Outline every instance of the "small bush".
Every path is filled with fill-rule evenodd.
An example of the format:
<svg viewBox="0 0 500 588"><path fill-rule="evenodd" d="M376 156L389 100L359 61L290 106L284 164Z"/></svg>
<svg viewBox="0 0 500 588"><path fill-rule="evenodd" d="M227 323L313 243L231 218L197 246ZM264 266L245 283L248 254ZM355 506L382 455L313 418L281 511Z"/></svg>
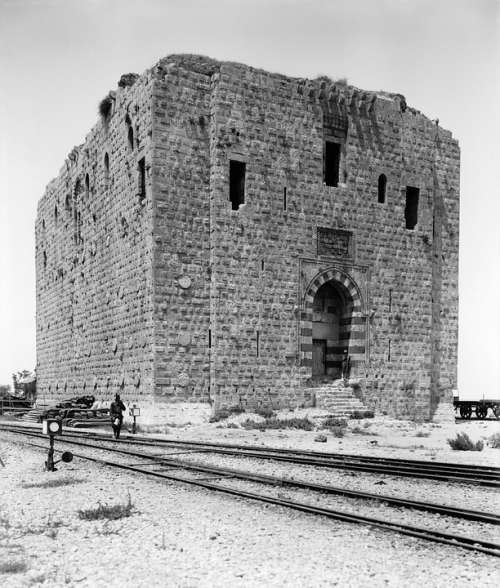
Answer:
<svg viewBox="0 0 500 588"><path fill-rule="evenodd" d="M96 508L78 510L78 514L79 518L85 520L116 520L131 516L133 505L129 494L127 503L120 503L113 505L104 505L99 502Z"/></svg>
<svg viewBox="0 0 500 588"><path fill-rule="evenodd" d="M98 108L99 113L101 117L105 120L107 120L111 113L112 107L112 100L110 96L108 95L100 101Z"/></svg>
<svg viewBox="0 0 500 588"><path fill-rule="evenodd" d="M276 415L272 408L260 407L258 407L254 412L260 416L264 418L268 418L269 419L275 417Z"/></svg>
<svg viewBox="0 0 500 588"><path fill-rule="evenodd" d="M28 567L25 561L13 560L15 561L9 561L0 563L0 574L8 574L23 573L27 571Z"/></svg>
<svg viewBox="0 0 500 588"><path fill-rule="evenodd" d="M366 410L364 411L354 411L350 416L351 419L359 420L365 418L374 418L374 412L371 410Z"/></svg>
<svg viewBox="0 0 500 588"><path fill-rule="evenodd" d="M233 407L217 409L210 418L209 421L211 423L218 422L225 419L229 418L233 414L240 414L246 411L240 406L233 406Z"/></svg>
<svg viewBox="0 0 500 588"><path fill-rule="evenodd" d="M294 418L286 419L268 418L261 422L257 422L249 419L242 423L242 427L246 429L253 429L263 431L270 429L297 429L310 431L314 429L314 424L307 418Z"/></svg>
<svg viewBox="0 0 500 588"><path fill-rule="evenodd" d="M417 437L429 437L430 435L430 433L429 432L421 431L416 431L418 432L414 435Z"/></svg>
<svg viewBox="0 0 500 588"><path fill-rule="evenodd" d="M330 430L334 436L334 437L339 438L340 438L344 437L346 428L345 427L337 426L333 426L335 427L331 427Z"/></svg>
<svg viewBox="0 0 500 588"><path fill-rule="evenodd" d="M331 415L328 415L322 424L322 428L330 429L333 428L343 428L347 427L347 420L342 418L337 418Z"/></svg>
<svg viewBox="0 0 500 588"><path fill-rule="evenodd" d="M475 444L466 433L458 433L455 439L447 439L448 443L453 450L472 451L482 451L485 444L481 441L477 441Z"/></svg>
<svg viewBox="0 0 500 588"><path fill-rule="evenodd" d="M21 484L21 487L25 489L34 488L39 488L43 489L50 488L55 488L69 485L83 482L83 480L74 478L63 479L59 479L50 479L46 481L38 482L25 482Z"/></svg>
<svg viewBox="0 0 500 588"><path fill-rule="evenodd" d="M377 433L372 431L368 431L366 428L362 428L358 426L351 428L351 433L359 435L377 436Z"/></svg>
<svg viewBox="0 0 500 588"><path fill-rule="evenodd" d="M500 433L497 433L489 437L489 445L493 448L500 448Z"/></svg>

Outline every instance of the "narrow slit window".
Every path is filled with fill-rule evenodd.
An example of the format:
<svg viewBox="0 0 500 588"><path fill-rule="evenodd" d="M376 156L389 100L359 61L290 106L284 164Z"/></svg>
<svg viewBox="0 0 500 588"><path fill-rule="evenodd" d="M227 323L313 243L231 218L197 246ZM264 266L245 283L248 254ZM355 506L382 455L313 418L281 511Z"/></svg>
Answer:
<svg viewBox="0 0 500 588"><path fill-rule="evenodd" d="M146 198L146 171L145 158L141 158L138 162L138 191L139 201L142 205Z"/></svg>
<svg viewBox="0 0 500 588"><path fill-rule="evenodd" d="M81 202L81 197L83 190L80 179L79 178L76 182L73 195L73 213L74 235L74 243L78 245L81 240L81 217L79 209Z"/></svg>
<svg viewBox="0 0 500 588"><path fill-rule="evenodd" d="M381 174L378 179L378 203L385 203L386 196L386 192L387 178L385 174Z"/></svg>
<svg viewBox="0 0 500 588"><path fill-rule="evenodd" d="M283 210L286 211L287 209L287 189L288 188L284 187L283 192Z"/></svg>
<svg viewBox="0 0 500 588"><path fill-rule="evenodd" d="M334 187L338 186L339 178L340 164L341 144L331 141L326 141L324 151L324 181L326 185Z"/></svg>
<svg viewBox="0 0 500 588"><path fill-rule="evenodd" d="M243 162L230 160L230 168L229 172L230 178L230 199L232 207L232 210L238 210L240 206L245 203L245 186L246 164Z"/></svg>
<svg viewBox="0 0 500 588"><path fill-rule="evenodd" d="M408 229L413 230L417 224L418 220L418 212L419 192L419 188L408 186L407 185L406 192L405 220L407 230Z"/></svg>
<svg viewBox="0 0 500 588"><path fill-rule="evenodd" d="M132 127L130 124L128 131L128 140L129 148L132 152L134 148L134 132Z"/></svg>
<svg viewBox="0 0 500 588"><path fill-rule="evenodd" d="M108 153L105 153L104 158L104 172L105 188L109 187L108 186L109 180L109 157Z"/></svg>
<svg viewBox="0 0 500 588"><path fill-rule="evenodd" d="M260 333L258 330L256 333L256 356L259 357L259 349L260 337Z"/></svg>
<svg viewBox="0 0 500 588"><path fill-rule="evenodd" d="M210 328L208 331L208 348L210 349L212 346L212 333Z"/></svg>

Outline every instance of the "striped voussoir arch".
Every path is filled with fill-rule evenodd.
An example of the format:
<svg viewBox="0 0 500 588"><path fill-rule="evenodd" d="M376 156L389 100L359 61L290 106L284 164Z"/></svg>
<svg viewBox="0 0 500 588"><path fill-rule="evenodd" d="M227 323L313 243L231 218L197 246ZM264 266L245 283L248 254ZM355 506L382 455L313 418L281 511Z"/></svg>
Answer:
<svg viewBox="0 0 500 588"><path fill-rule="evenodd" d="M301 317L300 339L301 365L312 367L313 330L312 332L313 306L314 299L319 289L328 282L341 293L345 301L342 314L339 318L339 347L347 349L351 360L351 368L365 363L366 318L363 299L359 288L351 276L338 268L331 268L321 272L310 282L305 291L302 308ZM337 362L340 367L341 362L340 358Z"/></svg>

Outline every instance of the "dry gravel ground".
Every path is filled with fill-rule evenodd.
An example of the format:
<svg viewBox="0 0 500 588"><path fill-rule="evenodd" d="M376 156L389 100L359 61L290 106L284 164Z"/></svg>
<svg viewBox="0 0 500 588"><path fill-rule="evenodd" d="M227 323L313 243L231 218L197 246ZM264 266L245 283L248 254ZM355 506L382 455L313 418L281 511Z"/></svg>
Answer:
<svg viewBox="0 0 500 588"><path fill-rule="evenodd" d="M0 467L0 585L8 587L41 585L52 586L163 586L167 587L230 586L312 586L425 586L498 586L500 581L497 558L430 543L364 527L350 525L184 486L121 473L78 459L54 473L41 472L45 457L41 452L13 442L14 436L0 432L0 457L5 465ZM446 437L465 429L475 440L498 431L498 422L469 422L452 426L414 425L386 419L372 419L370 426L377 435L361 436L350 433L340 440L328 435L327 443L314 443L315 432L276 431L263 433L236 429L217 429L219 424L170 429L176 437L241 441L288 447L295 446L326 451L358 452L499 465L500 449L485 448L484 452L453 452L446 447ZM134 505L131 516L115 521L86 521L79 518L77 511L103 504L126 503L129 494ZM429 437L414 437L418 431L430 432ZM392 488L386 485L382 490L389 494Z"/></svg>

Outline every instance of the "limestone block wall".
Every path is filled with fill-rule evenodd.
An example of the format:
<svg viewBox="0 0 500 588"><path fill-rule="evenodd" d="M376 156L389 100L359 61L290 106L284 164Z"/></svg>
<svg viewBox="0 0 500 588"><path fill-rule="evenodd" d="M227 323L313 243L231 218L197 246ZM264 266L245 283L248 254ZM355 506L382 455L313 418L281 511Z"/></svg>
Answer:
<svg viewBox="0 0 500 588"><path fill-rule="evenodd" d="M137 401L151 391L153 380L153 320L151 251L152 247L152 194L151 189L152 129L151 116L152 74L147 72L140 78L129 76L108 101L111 110L107 118L98 122L86 137L85 142L70 153L57 178L51 181L39 203L36 224L37 338L37 385L39 401L56 400L74 395L93 394L101 400L109 399L119 391L126 400ZM144 183L140 179L139 161L144 158Z"/></svg>
<svg viewBox="0 0 500 588"><path fill-rule="evenodd" d="M209 364L210 312L210 275L209 256L210 234L209 198L210 165L209 142L210 114L210 77L203 73L187 70L172 63L161 63L157 66L153 97L154 174L153 249L155 356L155 402L159 405L174 401L208 402L210 398Z"/></svg>
<svg viewBox="0 0 500 588"><path fill-rule="evenodd" d="M407 107L402 97L367 94L349 87L319 82L298 81L235 64L223 64L212 77L211 182L212 368L211 379L216 398L228 401L287 403L309 402L307 389L310 370L307 357L298 346L298 315L304 308L298 293L299 259L318 259L318 271L329 264L352 274L361 265L368 276L365 300L368 340L355 343L355 353L363 352L364 360L355 370L365 380L367 400L376 408L400 415L430 416L433 372L445 370L450 382L455 379L456 322L433 319L433 290L446 304L450 318L457 315L456 265L458 246L457 235L434 244L433 233L441 222L435 207L442 206L453 225L458 219L458 146L449 134L415 110ZM329 187L323 183L323 159L325 118L324 93L344 109L348 122L338 187ZM352 231L356 249L351 259L319 259L317 248L317 228L323 226ZM235 211L228 200L230 159L246 162L245 204ZM406 186L419 188L418 222L414 229L405 228ZM441 205L435 187L435 175L452 185ZM446 359L438 368L431 349L435 340L440 339ZM378 179L381 173L388 177L384 204L378 201ZM433 263L447 247L440 285Z"/></svg>

